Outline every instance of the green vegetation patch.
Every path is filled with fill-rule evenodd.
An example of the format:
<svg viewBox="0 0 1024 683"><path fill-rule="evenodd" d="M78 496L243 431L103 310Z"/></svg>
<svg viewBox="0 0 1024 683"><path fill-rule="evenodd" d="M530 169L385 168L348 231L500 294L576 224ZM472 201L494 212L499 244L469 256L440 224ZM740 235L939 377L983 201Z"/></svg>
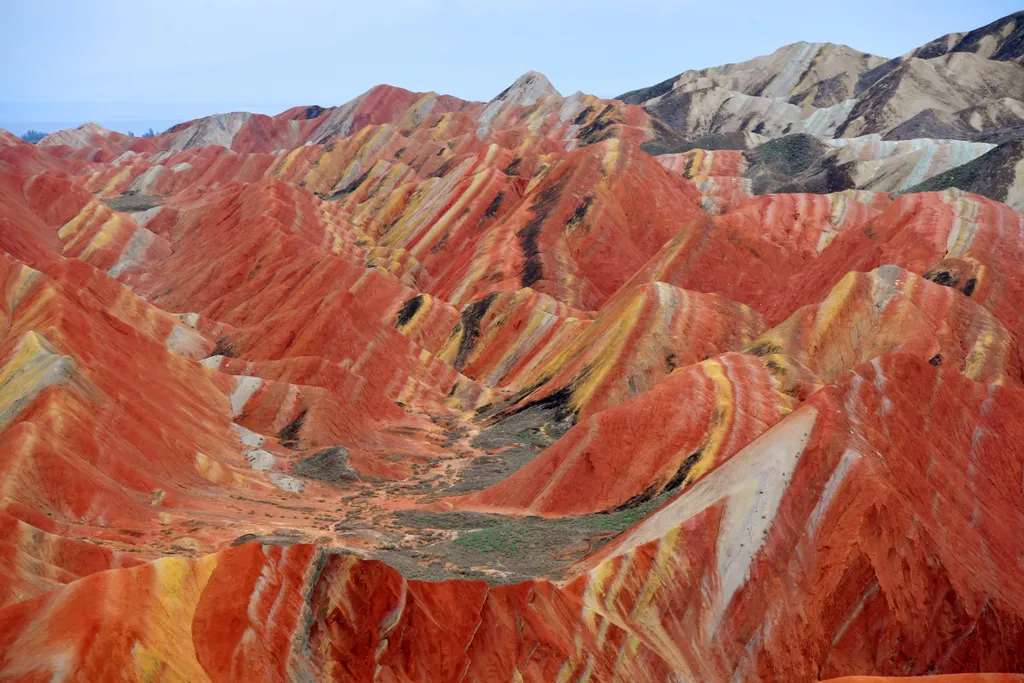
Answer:
<svg viewBox="0 0 1024 683"><path fill-rule="evenodd" d="M790 176L805 172L828 151L827 147L820 141L810 135L804 134L791 134L770 141L746 152L746 157L751 166L762 166L779 173Z"/></svg>
<svg viewBox="0 0 1024 683"><path fill-rule="evenodd" d="M109 207L115 211L129 213L134 213L148 210L162 204L163 198L157 195L139 194L122 194L121 196L110 198L101 198Z"/></svg>
<svg viewBox="0 0 1024 683"><path fill-rule="evenodd" d="M485 527L462 534L454 541L457 545L487 553L516 553L549 550L560 543L557 539L583 540L599 535L620 533L643 519L666 500L658 497L631 509L613 512L552 519L532 517L501 522L491 519Z"/></svg>
<svg viewBox="0 0 1024 683"><path fill-rule="evenodd" d="M1006 200L1007 188L1014 182L1016 165L1024 155L1024 140L1016 140L999 146L969 162L946 171L901 192L899 194L940 191L953 187L985 196L998 201Z"/></svg>
<svg viewBox="0 0 1024 683"><path fill-rule="evenodd" d="M641 148L650 155L654 156L687 152L696 149L711 151L728 150L742 151L747 149L745 133L740 132L731 132L727 133L713 133L690 140L683 139L677 140L655 140L642 144Z"/></svg>
<svg viewBox="0 0 1024 683"><path fill-rule="evenodd" d="M523 518L472 512L446 512L400 511L395 514L395 524L421 532L426 530L459 532L457 538L419 548L418 556L436 558L433 581L471 573L493 584L512 583L538 577L557 578L563 569L601 547L619 534L645 518L671 497L671 493L658 496L631 508L611 512L553 519L534 517ZM382 553L381 558L404 571L410 569L406 551ZM442 565L460 568L455 571L438 571ZM481 573L480 568L495 570L501 574ZM424 569L418 566L417 574Z"/></svg>

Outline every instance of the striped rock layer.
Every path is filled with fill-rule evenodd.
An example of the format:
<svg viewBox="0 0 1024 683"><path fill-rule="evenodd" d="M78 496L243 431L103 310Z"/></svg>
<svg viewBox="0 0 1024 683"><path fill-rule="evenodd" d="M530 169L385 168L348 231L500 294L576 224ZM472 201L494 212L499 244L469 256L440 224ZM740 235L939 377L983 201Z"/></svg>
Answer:
<svg viewBox="0 0 1024 683"><path fill-rule="evenodd" d="M906 355L890 355L846 373L680 496L579 567L577 576L560 584L541 581L491 588L480 582L430 583L406 579L386 565L303 545L274 547L251 544L198 559L166 558L146 565L97 573L44 595L0 609L5 677L39 678L71 673L82 679L160 676L166 680L251 679L387 680L570 679L583 675L599 680L719 680L739 673L744 680L819 680L868 667L884 675L919 674L951 668L1012 670L1020 666L1024 600L1016 577L1022 542L1001 532L1002 522L1023 520L1012 494L1020 479L984 477L986 463L996 462L1019 476L1024 463L992 430L1021 408L1024 391L979 384ZM903 644L880 661L875 653L889 643ZM934 632L949 633L951 640L935 643Z"/></svg>
<svg viewBox="0 0 1024 683"><path fill-rule="evenodd" d="M984 159L1004 143L869 138L898 114L874 85L984 60L1018 69L1012 20L977 38L958 36L892 64L845 48L800 45L761 62L682 75L661 92L617 100L562 94L533 71L485 104L381 86L338 108L296 107L273 117L235 112L186 122L152 138L135 139L88 125L29 144L0 133L0 680L677 681L808 681L947 674L951 682L1019 680L1024 668L1024 446L1024 215L951 182L933 192L903 192L926 178ZM824 191L757 193L778 169L764 161L777 135L839 130L850 132L801 173L831 178L840 165L856 183ZM723 115L762 121L765 132L740 131L745 150L691 146L678 131L710 126L708 101ZM1008 115L994 105L971 113L982 128ZM658 120L661 102L689 107L672 121Z"/></svg>

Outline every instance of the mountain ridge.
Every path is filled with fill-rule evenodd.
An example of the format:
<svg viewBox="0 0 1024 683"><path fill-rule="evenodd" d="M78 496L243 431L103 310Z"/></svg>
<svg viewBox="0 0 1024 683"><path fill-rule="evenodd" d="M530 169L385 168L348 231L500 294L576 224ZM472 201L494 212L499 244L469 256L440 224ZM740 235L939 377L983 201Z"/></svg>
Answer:
<svg viewBox="0 0 1024 683"><path fill-rule="evenodd" d="M930 107L902 106L909 88L954 66L985 67L984 84L1012 82L1020 15L1011 18L922 47L870 84L873 100L850 98L863 75L889 62L843 48L791 45L765 70L755 61L688 78L651 105L559 92L541 73L527 72L486 103L378 85L340 107L296 106L273 116L235 112L186 121L152 138L134 138L86 124L33 145L0 131L0 680L676 681L947 680L953 683L1024 681L1024 419L1024 169L1014 96L969 103L943 80ZM917 136L950 131L987 140Z"/></svg>
<svg viewBox="0 0 1024 683"><path fill-rule="evenodd" d="M643 105L683 136L702 135L732 129L759 132L756 125L734 120L740 113L727 111L723 120L708 129L694 128L692 109L722 106L682 96L698 85L724 87L738 96L759 97L773 96L810 108L817 115L827 117L828 108L853 99L852 109L836 113L842 118L826 133L837 137L875 133L884 134L924 109L944 108L950 114L951 97L969 83L989 79L982 91L986 100L1008 98L1021 102L1021 70L1024 57L1024 12L1017 12L971 32L944 36L889 61L839 45L801 42L779 48L776 52L740 63L684 72L655 86L619 95L626 103ZM898 104L901 98L908 99L912 81L924 78L949 91L929 93L934 106ZM794 126L806 115L793 111L780 123ZM775 62L807 66L790 74ZM977 106L977 98L972 95L963 101L964 106ZM728 79L733 72L751 74L745 79ZM990 126L973 133L992 133ZM955 63L943 71L934 66ZM887 115L880 112L886 106L893 110ZM799 73L797 83L790 83L795 73Z"/></svg>

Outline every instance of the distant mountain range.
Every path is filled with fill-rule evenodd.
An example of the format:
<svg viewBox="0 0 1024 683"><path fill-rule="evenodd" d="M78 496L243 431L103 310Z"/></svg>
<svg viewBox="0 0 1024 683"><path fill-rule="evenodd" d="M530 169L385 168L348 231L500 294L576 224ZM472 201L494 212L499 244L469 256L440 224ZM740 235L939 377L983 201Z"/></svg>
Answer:
<svg viewBox="0 0 1024 683"><path fill-rule="evenodd" d="M946 35L896 58L889 60L844 46L824 43L799 43L783 47L772 54L745 62L683 73L654 86L619 95L623 102L639 104L684 137L699 138L713 133L748 132L774 137L792 133L808 133L823 137L852 137L878 133L886 140L904 140L924 137L999 142L1023 135L1024 106L1024 12L1016 13L971 32Z"/></svg>
<svg viewBox="0 0 1024 683"><path fill-rule="evenodd" d="M622 101L640 106L686 140L678 144L657 139L645 147L655 154L699 149L709 150L745 150L769 139L784 138L761 151L749 153L744 177L753 179L752 192L830 192L854 188L893 191L946 186L955 179L961 189L977 192L1020 208L1024 207L1024 165L1019 140L1024 139L1024 12L1017 12L971 32L947 34L892 60L864 53L842 45L803 42L783 47L772 54L745 62L683 73L659 84L620 95ZM972 161L972 166L954 175L951 168ZM940 173L944 175L931 184L921 184Z"/></svg>

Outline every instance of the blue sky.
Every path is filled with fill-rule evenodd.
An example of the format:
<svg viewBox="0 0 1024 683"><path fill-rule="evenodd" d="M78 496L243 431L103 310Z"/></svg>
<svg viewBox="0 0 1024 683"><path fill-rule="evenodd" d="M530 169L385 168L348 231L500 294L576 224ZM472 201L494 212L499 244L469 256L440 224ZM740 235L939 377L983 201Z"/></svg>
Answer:
<svg viewBox="0 0 1024 683"><path fill-rule="evenodd" d="M19 134L29 127L49 131L93 121L121 131L162 130L174 123L205 114L236 110L276 113L293 105L339 105L378 83L453 94L467 99L488 100L528 69L543 71L564 94L579 90L607 97L654 83L685 70L744 60L800 40L842 43L883 56L893 57L943 34L973 29L1019 9L1019 0L717 0L617 0L379 0L375 2L236 0L3 0L0 13L0 126Z"/></svg>

